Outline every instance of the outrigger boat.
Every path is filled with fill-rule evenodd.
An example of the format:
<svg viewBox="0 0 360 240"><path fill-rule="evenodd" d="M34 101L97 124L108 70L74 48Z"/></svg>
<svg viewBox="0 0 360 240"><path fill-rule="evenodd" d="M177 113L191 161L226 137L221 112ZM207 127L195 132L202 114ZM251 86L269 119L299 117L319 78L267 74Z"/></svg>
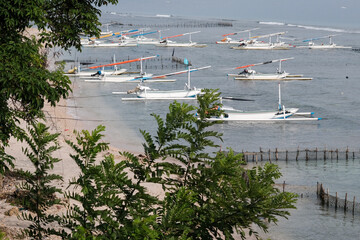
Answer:
<svg viewBox="0 0 360 240"><path fill-rule="evenodd" d="M109 30L109 25L111 24L103 24L106 25L106 31L99 32L101 33L99 34L103 36L104 35L114 34L112 33L114 32Z"/></svg>
<svg viewBox="0 0 360 240"><path fill-rule="evenodd" d="M251 35L251 31L253 31L258 29L260 28L255 28L253 29L245 30L238 32L230 33L222 35L224 38L222 40L218 41L216 41L216 44L235 44L239 45L243 43L248 43L250 41ZM249 40L239 39L241 40L234 40L228 36L236 35L244 32L248 32L249 36L248 37Z"/></svg>
<svg viewBox="0 0 360 240"><path fill-rule="evenodd" d="M148 80L153 79L163 78L165 76L182 74L183 73L188 73L188 79L183 90L171 90L163 91L156 89L152 89L143 85L139 84L136 88L125 93L123 92L111 92L114 94L136 94L136 98L121 98L125 101L152 100L172 100L176 99L181 100L186 100L197 99L197 96L201 93L201 89L195 87L191 87L190 78L190 73L196 71L209 68L212 66L206 66L204 67L191 69L188 63L187 59L184 59L188 66L187 70L167 74L159 76L154 76L147 78L141 79L144 81Z"/></svg>
<svg viewBox="0 0 360 240"><path fill-rule="evenodd" d="M306 46L298 46L298 48L318 49L348 49L352 47L343 46L339 46L332 42L332 37L337 36L335 35L330 35L322 37L314 38L303 40L303 42L307 42L309 44ZM321 44L319 45L314 43L315 40L323 39L325 38L329 38L329 44Z"/></svg>
<svg viewBox="0 0 360 240"><path fill-rule="evenodd" d="M192 34L198 33L201 31L196 31L198 32L193 32L176 35L167 37L162 37L160 43L158 44L156 44L156 46L167 47L205 47L208 45L204 44L199 44L195 42L192 42L191 37ZM179 37L189 35L189 42L187 43L179 43L174 41L168 40L171 38Z"/></svg>
<svg viewBox="0 0 360 240"><path fill-rule="evenodd" d="M251 41L244 42L242 43L238 46L231 47L232 49L243 50L287 50L293 47L289 44L280 41L280 35L282 35L286 33L284 32L277 32L279 33L274 33L270 34L257 36L251 37ZM269 38L269 42L260 42L256 39L265 38L267 37ZM271 39L273 36L277 36L277 38L276 42L272 42Z"/></svg>
<svg viewBox="0 0 360 240"><path fill-rule="evenodd" d="M321 120L321 118L312 117L314 113L312 112L297 112L300 110L297 108L290 108L286 109L281 103L281 93L280 82L279 85L279 103L278 110L272 111L249 111L251 112L239 110L229 107L222 107L222 109L225 112L218 117L211 117L206 120L213 121L240 121L254 122L289 121L314 121Z"/></svg>
<svg viewBox="0 0 360 240"><path fill-rule="evenodd" d="M144 78L145 80L143 81L152 82L173 82L177 80L173 79L167 79L166 76L163 76L162 79L147 79L153 76L153 74L150 74L143 72L143 66L142 64L143 60L146 60L154 58L160 56L158 55L154 55L156 56L145 57L129 60L117 63L101 65L99 66L92 67L90 68L95 68L104 67L122 64L140 61L140 73L135 75L132 73L125 72L121 74L115 75L111 75L103 74L99 73L97 76L91 77L94 79L89 79L89 77L86 77L86 82L107 82L126 83L141 82Z"/></svg>
<svg viewBox="0 0 360 240"><path fill-rule="evenodd" d="M125 73L128 70L126 69L118 69L117 66L118 64L116 63L115 54L113 60L114 63L109 65L113 65L115 66L113 70L106 70L105 72L104 68L100 71L93 72L91 70L98 67L99 66L85 68L83 72L83 70L80 65L80 64L69 70L67 70L69 71L63 74L70 77L83 77L90 78L96 75L96 76L101 75L116 75Z"/></svg>
<svg viewBox="0 0 360 240"><path fill-rule="evenodd" d="M81 43L83 47L132 47L137 46L137 43L134 43L123 40L125 39L127 35L134 34L140 31L141 30L135 29L131 30L129 30L115 33L111 33L106 35L100 36L99 38L81 39ZM96 39L102 39L107 38L110 37L119 37L120 39L109 41L100 41Z"/></svg>
<svg viewBox="0 0 360 240"><path fill-rule="evenodd" d="M90 67L86 68L87 71L82 71L80 70L80 66L72 69L68 71L69 72L64 74L71 77L77 77L89 79L90 78L98 79L102 77L109 76L118 76L123 75L128 73L126 69L122 69L118 70L116 66L128 63L141 61L141 64L143 60L151 59L159 56L160 55L156 55L154 56L133 59L120 62L116 62L115 57L114 55L114 61L113 63L95 66ZM112 67L110 66L115 66L114 70L110 70L105 71L104 68L107 67ZM95 72L88 71L90 70L95 70L99 68L102 68L102 70L98 70ZM139 73L142 73L142 69L141 67L141 72ZM142 64L139 65L142 66Z"/></svg>
<svg viewBox="0 0 360 240"><path fill-rule="evenodd" d="M81 46L86 47L135 47L139 45L136 43L130 43L125 41L115 42L109 42L95 41L91 41L87 44L84 44Z"/></svg>
<svg viewBox="0 0 360 240"><path fill-rule="evenodd" d="M243 71L237 74L227 74L228 77L232 77L236 80L281 80L285 81L292 80L312 80L312 78L307 78L302 75L292 75L282 70L282 62L285 61L289 60L294 59L293 57L291 58L278 59L259 63L246 65L244 66L237 67L234 69L244 69ZM277 73L260 73L252 69L250 67L274 63L279 61L279 66L276 72Z"/></svg>

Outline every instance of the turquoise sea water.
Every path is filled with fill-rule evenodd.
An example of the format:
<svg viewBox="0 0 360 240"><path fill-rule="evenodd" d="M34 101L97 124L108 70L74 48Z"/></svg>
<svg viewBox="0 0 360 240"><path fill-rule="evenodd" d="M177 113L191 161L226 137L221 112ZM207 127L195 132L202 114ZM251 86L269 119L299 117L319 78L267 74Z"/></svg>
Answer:
<svg viewBox="0 0 360 240"><path fill-rule="evenodd" d="M224 134L224 141L221 148L231 147L236 151L256 151L260 148L291 150L310 148L345 149L346 147L358 151L360 139L360 67L359 63L360 53L360 29L353 28L282 23L217 19L165 18L117 14L103 14L102 23L117 23L109 26L109 30L118 31L148 26L151 30L170 29L162 33L165 37L187 32L202 31L192 36L193 41L207 44L207 48L175 48L175 56L188 59L196 67L211 65L211 69L195 72L191 75L192 85L201 88L218 88L226 96L254 99L254 102L244 102L224 101L225 105L244 110L272 110L277 108L278 100L278 83L269 81L237 81L227 77L226 73L236 73L233 68L244 65L282 58L295 57L283 64L283 69L293 74L303 74L314 79L310 81L294 81L282 83L282 102L287 107L297 107L303 112L315 112L315 116L325 118L319 122L261 123L232 123L220 125L214 129ZM126 91L135 87L135 83L128 84L106 83L88 83L80 79L74 79L74 99L68 102L79 107L71 110L71 114L82 119L82 125L90 130L101 123L107 127L106 140L116 147L141 152L142 139L138 129L144 129L154 133L156 129L156 122L149 114L154 113L164 116L168 110L169 101L123 102L120 95L112 95L111 91ZM277 226L271 226L270 233L265 235L275 239L357 239L360 235L360 217L324 209L318 203L316 196L299 199L298 210L293 210L289 220L281 220ZM346 161L278 162L283 176L278 183L285 181L289 184L313 187L318 182L324 182L331 192L348 193L360 197L360 190L357 178L360 168L360 159ZM285 31L287 39L282 39L295 45L302 44L302 39L337 34L332 40L339 45L350 46L354 49L312 50L294 48L290 50L254 51L233 50L227 46L214 44L224 34L258 27L254 35ZM147 72L160 74L183 70L181 65L176 69L174 64L169 61L174 49L143 45L129 48L84 48L82 52L64 53L63 59L99 63L109 63L114 55L118 61L159 54L159 59L145 63ZM161 89L182 89L186 81L186 75L178 75L176 83L150 83L150 87ZM261 72L275 72L278 65L268 64L255 69ZM218 22L232 23L232 27L213 27ZM135 63L123 67L134 70L138 68ZM188 37L182 37L175 40L179 42L188 42ZM238 37L246 38L247 34Z"/></svg>

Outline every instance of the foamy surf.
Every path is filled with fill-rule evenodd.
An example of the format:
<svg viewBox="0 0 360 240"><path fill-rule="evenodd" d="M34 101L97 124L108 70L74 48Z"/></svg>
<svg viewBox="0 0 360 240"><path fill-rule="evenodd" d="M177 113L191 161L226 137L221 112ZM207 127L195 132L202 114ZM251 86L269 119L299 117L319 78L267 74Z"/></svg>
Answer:
<svg viewBox="0 0 360 240"><path fill-rule="evenodd" d="M260 21L259 24L268 25L272 25L285 26L302 28L310 30L314 30L331 32L342 33L360 33L360 31L356 31L352 30L335 28L325 27L314 26L304 25L290 24L279 22L266 22Z"/></svg>

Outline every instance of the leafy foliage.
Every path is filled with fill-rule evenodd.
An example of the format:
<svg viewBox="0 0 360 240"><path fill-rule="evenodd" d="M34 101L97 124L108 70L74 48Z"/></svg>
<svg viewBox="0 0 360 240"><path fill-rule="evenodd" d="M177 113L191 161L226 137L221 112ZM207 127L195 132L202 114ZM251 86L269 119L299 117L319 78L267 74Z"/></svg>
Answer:
<svg viewBox="0 0 360 240"><path fill-rule="evenodd" d="M262 168L247 170L242 167L242 154L236 154L230 149L228 153L218 152L213 156L210 149L220 147L213 141L216 139L221 140L221 134L208 129L218 122L205 121L207 117L217 115L221 113L218 109L221 105L217 91L206 89L203 95L198 99L199 108L175 102L169 105L170 110L164 122L158 115L154 115L158 125L157 135L153 137L147 132L142 131L146 143L144 147L148 158L161 157L165 161L157 164L163 166L163 172L168 174L163 179L163 187L166 194L163 204L159 213L161 220L160 230L164 239L222 239L222 236L232 240L234 231L240 232L245 239L245 228L250 230L250 234L258 236L252 227L253 223L266 232L268 222L277 222L277 217L286 217L290 213L285 209L294 208L295 195L286 192L280 193L273 185L275 180L281 176L278 167L270 164ZM169 156L176 161L168 162ZM195 109L197 110L197 117L193 114Z"/></svg>
<svg viewBox="0 0 360 240"><path fill-rule="evenodd" d="M80 169L80 174L71 180L69 185L73 190L64 193L70 203L66 214L59 219L59 224L64 228L60 235L65 239L222 239L232 239L235 232L240 233L245 240L245 229L258 238L258 233L253 229L254 225L267 232L268 223L277 222L279 217L285 217L289 215L288 209L294 208L295 194L281 192L274 187L275 180L281 176L278 167L272 164L267 164L263 167L244 169L241 154L235 154L230 148L228 152L216 151L212 153L210 149L218 149L217 140L221 140L221 134L211 130L217 122L206 121L207 116L215 114L220 103L217 93L213 90L206 90L203 97L199 98L199 107L177 102L170 104L166 120L157 115L153 115L157 122L158 128L155 137L143 130L145 156L139 156L126 152L120 153L121 161L115 161L114 155L105 153L109 148L108 144L101 141L105 127L101 125L91 132L84 130L76 133L76 142L67 141L75 153L70 155ZM55 218L47 217L39 210L37 218L27 218L36 223L28 231L39 239L52 231L42 227L38 220L45 219L49 222ZM156 184L162 186L164 197L152 196L146 191L149 185ZM32 142L26 138L34 152L39 152L36 147L55 138L48 137L45 141ZM27 155L35 163L37 158L27 150ZM29 186L34 185L32 175L28 174ZM47 201L52 204L51 198L40 198L41 201ZM44 167L43 174L50 168ZM34 187L29 187L29 191L33 191ZM45 153L51 154L50 148ZM32 136L37 132L30 131ZM38 156L49 156L43 153Z"/></svg>
<svg viewBox="0 0 360 240"><path fill-rule="evenodd" d="M63 233L65 238L70 239L127 239L125 236L131 237L131 239L143 239L146 235L148 239L156 239L157 234L153 230L151 226L156 225L156 216L154 213L154 207L158 200L146 193L146 188L140 184L149 176L150 172L145 161L142 161L130 153L122 153L129 160L115 163L113 155L107 155L97 164L97 158L100 153L108 149L108 144L100 142L102 136L101 132L105 130L105 126L98 126L93 132L83 131L77 134L77 145L69 141L68 144L75 150L76 154L71 156L80 168L81 172L80 176L74 179L70 182L70 186L73 186L80 191L69 192L65 195L78 203L70 206L68 211L61 224L72 231L70 234ZM128 175L126 169L129 169L134 175L135 183Z"/></svg>
<svg viewBox="0 0 360 240"><path fill-rule="evenodd" d="M0 148L0 175L4 175L5 171L9 170L14 167L14 157L11 156L6 153L3 148ZM2 182L1 185L2 187Z"/></svg>
<svg viewBox="0 0 360 240"><path fill-rule="evenodd" d="M0 2L0 17L1 21L0 30L0 140L3 145L7 145L7 141L11 136L20 137L22 130L18 125L21 119L29 122L42 116L42 109L46 101L53 106L62 98L66 98L71 90L69 78L63 75L61 68L52 72L47 69L47 52L43 50L49 47L58 46L66 50L74 46L81 52L80 33L98 36L100 32L99 25L101 25L98 19L101 13L98 7L109 4L116 4L118 0L25 0L19 1L5 0ZM37 37L26 36L26 30L31 27L35 27L40 31Z"/></svg>
<svg viewBox="0 0 360 240"><path fill-rule="evenodd" d="M60 161L60 159L52 157L53 152L59 149L59 147L56 141L59 134L50 134L47 127L42 123L33 123L31 129L29 126L28 130L29 134L24 136L24 138L29 147L22 150L33 165L35 169L35 172L21 170L20 172L26 182L20 187L27 192L26 193L23 202L25 208L34 213L25 214L21 215L23 219L32 222L32 223L25 232L31 239L43 239L52 234L56 233L56 231L47 227L48 224L57 220L56 216L45 214L49 207L59 203L59 201L54 194L59 193L62 191L51 184L55 181L62 180L62 177L56 174L49 173L49 171L53 169L55 163Z"/></svg>

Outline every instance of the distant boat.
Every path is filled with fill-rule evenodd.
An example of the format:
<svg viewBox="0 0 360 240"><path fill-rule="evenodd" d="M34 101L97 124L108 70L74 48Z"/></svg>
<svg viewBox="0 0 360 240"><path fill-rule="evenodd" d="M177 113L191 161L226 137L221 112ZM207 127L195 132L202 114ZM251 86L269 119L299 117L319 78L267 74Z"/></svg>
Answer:
<svg viewBox="0 0 360 240"><path fill-rule="evenodd" d="M284 32L277 32L279 33L275 33L264 35L262 35L251 37L251 40L244 42L243 42L238 46L231 47L232 49L243 50L287 50L293 47L293 46L284 42L280 41L280 35L282 35L286 33ZM269 38L269 42L261 42L256 39L265 38L267 37ZM272 42L271 39L274 36L278 37L277 38L276 42Z"/></svg>
<svg viewBox="0 0 360 240"><path fill-rule="evenodd" d="M123 42L125 41L115 42L110 42L94 41L90 41L86 44L82 44L83 47L135 47L139 45L135 43Z"/></svg>
<svg viewBox="0 0 360 240"><path fill-rule="evenodd" d="M143 66L142 62L145 60L152 59L159 56L160 55L156 55L154 56L137 58L135 59L124 61L116 63L102 65L91 67L90 66L91 69L105 67L129 63L134 62L140 62L140 72L135 74L131 73L124 72L120 74L101 74L101 73L95 76L92 76L90 80L89 77L84 77L86 82L114 82L118 83L133 82L140 82L144 78L149 78L153 76L153 74L151 74L143 72ZM160 81L167 82L172 82L176 80L173 80L167 79L163 79Z"/></svg>
<svg viewBox="0 0 360 240"><path fill-rule="evenodd" d="M336 44L332 42L332 37L337 36L335 35L329 35L327 36L314 38L303 40L303 42L308 42L308 45L306 46L298 46L298 48L319 49L348 49L352 47L342 46L336 45ZM315 44L315 42L314 41L322 39L326 39L324 38L329 38L329 44Z"/></svg>
<svg viewBox="0 0 360 240"><path fill-rule="evenodd" d="M192 32L166 37L161 38L161 39L160 43L155 46L168 47L205 47L208 45L204 44L199 44L195 42L192 42L191 37L192 33L193 34L201 32L199 31L196 32ZM185 43L179 43L169 40L171 38L179 37L189 35L189 42Z"/></svg>
<svg viewBox="0 0 360 240"><path fill-rule="evenodd" d="M84 47L133 47L137 46L137 43L132 43L124 41L121 38L126 36L129 35L136 33L140 31L138 29L134 29L132 30L128 30L120 32L105 34L107 35L102 35L98 38L93 37L91 38L85 39L81 39L81 45ZM117 37L121 37L119 38L121 39L111 40L105 40L109 38L114 38Z"/></svg>
<svg viewBox="0 0 360 240"><path fill-rule="evenodd" d="M251 31L253 31L258 29L260 28L252 28L254 29L250 29L237 32L231 33L226 34L222 35L223 39L219 41L216 41L216 44L234 44L239 45L243 43L248 43L246 42L250 41L251 35ZM230 36L232 36L237 35L241 33L246 33L244 32L248 32L248 39L243 39L235 40L229 37Z"/></svg>
<svg viewBox="0 0 360 240"><path fill-rule="evenodd" d="M122 100L148 100L146 99L153 100L162 100L185 99L196 99L199 94L201 93L201 89L196 88L191 86L190 75L191 72L209 68L211 67L209 66L198 68L191 69L187 63L189 69L181 71L158 76L154 76L147 78L142 78L145 80L156 79L160 79L166 76L176 75L184 73L188 73L188 80L186 84L184 89L180 90L166 90L152 89L148 87L144 86L140 84L134 89L127 92L129 94L136 94L136 98L122 98ZM122 92L113 92L113 94L125 94ZM187 59L184 61L188 63Z"/></svg>
<svg viewBox="0 0 360 240"><path fill-rule="evenodd" d="M282 105L281 100L281 93L280 82L279 85L279 101L277 110L267 111L245 111L239 110L232 108L226 107L220 108L225 112L219 116L215 117L210 117L206 119L209 121L223 121L227 122L232 121L239 121L256 122L289 121L314 121L321 120L321 118L312 117L314 113L312 112L298 112L298 108L286 108Z"/></svg>
<svg viewBox="0 0 360 240"><path fill-rule="evenodd" d="M113 63L94 66L87 67L85 72L81 70L79 65L78 69L76 66L74 69L72 69L67 73L64 75L75 77L85 78L87 79L91 78L99 80L100 77L100 79L104 77L113 76L120 76L126 73L127 69L122 69L118 70L117 67L119 65L140 61L141 65L140 63L141 69L140 74L144 74L142 72L142 61L145 60L154 58L160 56L158 55L147 57L133 59L120 62L116 62L115 58L115 54L114 57L114 62ZM114 70L110 70L106 71L103 69L106 67L111 67L114 66L115 68ZM91 70L96 70L96 72L91 72ZM133 74L130 79L134 78ZM97 69L101 69L102 70L97 70ZM150 76L152 75L147 75Z"/></svg>
<svg viewBox="0 0 360 240"><path fill-rule="evenodd" d="M227 74L228 77L232 77L236 80L285 80L283 81L290 80L312 80L312 78L304 78L303 75L291 75L288 73L282 70L282 62L293 59L295 58L283 58L285 59L280 59L272 60L260 63L246 65L244 66L237 67L234 69L244 69L243 71L237 74ZM279 66L276 72L274 73L260 73L252 69L250 67L268 64L273 63L277 63L275 62L279 62Z"/></svg>
<svg viewBox="0 0 360 240"><path fill-rule="evenodd" d="M100 32L100 35L105 35L114 34L112 33L114 32L109 30L109 25L111 24L105 24L106 26L106 31L104 31Z"/></svg>

